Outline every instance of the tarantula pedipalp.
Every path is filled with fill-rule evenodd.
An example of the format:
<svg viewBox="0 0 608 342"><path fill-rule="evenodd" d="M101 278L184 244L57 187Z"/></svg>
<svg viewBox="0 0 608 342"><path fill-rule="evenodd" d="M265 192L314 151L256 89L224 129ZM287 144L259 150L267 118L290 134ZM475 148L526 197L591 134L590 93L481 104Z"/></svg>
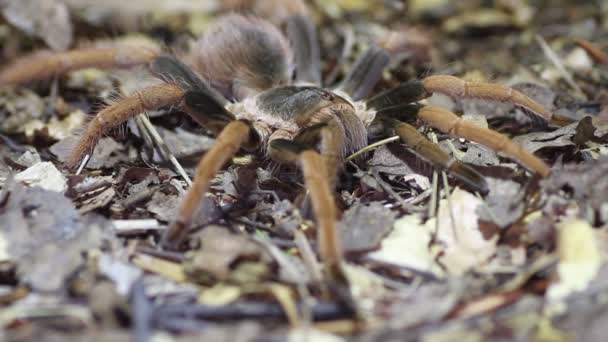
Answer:
<svg viewBox="0 0 608 342"><path fill-rule="evenodd" d="M311 192L311 200L318 225L319 252L328 270L339 273L341 256L335 226L336 210L331 192L344 157L366 145L368 127L381 127L384 134L397 134L403 142L420 156L481 193L487 192L487 186L483 177L472 168L450 156L408 123L420 120L444 132L483 144L517 161L530 170L546 177L550 168L541 160L529 153L502 134L470 124L442 108L418 105L418 101L436 92L455 97L479 98L511 102L548 121L552 114L519 91L496 84L467 82L452 76L432 76L419 81L410 81L365 100L390 60L391 46L372 46L358 58L351 70L337 87L325 88L320 84L319 49L312 21L304 13L294 13L284 19L288 38L284 37L279 29L263 19L231 14L218 19L215 24L200 40L200 48L194 52L192 68L171 56L157 55L150 61L150 70L165 82L144 89L105 108L90 122L73 151L67 166L73 168L91 152L101 135L139 113L177 104L196 121L217 134L216 144L204 155L197 168L195 181L182 203L176 220L170 226L163 238L164 246L176 248L187 234L200 202L215 174L241 148L260 152L280 162L296 162L302 165L305 183ZM53 55L61 67L53 72L47 70L45 76L70 69L64 66L91 65L80 58L78 63L69 63L79 51ZM25 60L0 72L0 81L6 83L22 83L23 79L9 78L9 74L17 75ZM102 66L118 64L115 53L106 52ZM294 79L289 65L296 60Z"/></svg>

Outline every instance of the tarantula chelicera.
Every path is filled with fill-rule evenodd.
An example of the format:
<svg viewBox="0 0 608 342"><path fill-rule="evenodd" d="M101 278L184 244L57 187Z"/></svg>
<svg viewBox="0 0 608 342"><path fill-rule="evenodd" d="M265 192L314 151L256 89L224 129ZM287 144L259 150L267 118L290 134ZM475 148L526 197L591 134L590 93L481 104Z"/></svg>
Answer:
<svg viewBox="0 0 608 342"><path fill-rule="evenodd" d="M216 134L217 140L199 163L193 183L181 205L177 218L165 233L163 243L167 247L177 248L187 235L200 203L213 177L241 148L254 151L280 162L294 162L301 165L318 227L319 253L328 269L339 269L341 260L335 226L337 215L332 191L345 156L368 145L368 130L382 131L385 136L396 134L403 143L423 159L442 169L482 194L488 191L484 178L472 168L452 157L430 141L411 124L420 121L443 132L482 144L518 162L531 171L546 177L551 170L545 163L503 135L467 122L447 110L416 102L436 92L459 98L476 98L509 102L544 120L550 120L552 114L525 95L511 88L497 84L468 82L452 76L438 75L407 82L371 97L367 97L389 62L392 53L390 44L372 46L359 57L341 83L331 88L321 85L320 56L315 27L301 6L286 6L293 10L282 18L286 36L278 27L259 17L230 14L219 18L200 40L188 66L172 56L159 53L159 49L126 49L122 47L93 48L53 54L36 55L23 59L0 72L0 84L17 83L87 66L122 67L149 62L150 70L164 82L143 89L101 110L88 125L72 152L67 167L74 168L90 153L103 134L141 112L177 105L197 122Z"/></svg>

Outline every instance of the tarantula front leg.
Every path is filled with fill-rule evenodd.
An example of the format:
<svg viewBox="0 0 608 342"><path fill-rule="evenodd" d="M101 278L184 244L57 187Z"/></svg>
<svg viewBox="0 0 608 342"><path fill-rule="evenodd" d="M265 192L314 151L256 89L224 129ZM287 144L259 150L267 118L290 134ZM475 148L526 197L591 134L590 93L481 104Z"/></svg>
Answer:
<svg viewBox="0 0 608 342"><path fill-rule="evenodd" d="M553 121L554 115L541 105L522 93L512 88L499 84L483 82L474 82L466 81L456 77L447 75L436 75L425 78L421 81L408 81L375 96L367 101L368 108L374 108L381 109L421 100L428 97L434 93L440 93L456 99L460 98L483 99L492 101L509 102L515 106L523 109L532 114L540 121L544 123Z"/></svg>
<svg viewBox="0 0 608 342"><path fill-rule="evenodd" d="M60 75L70 71L91 67L102 68L127 68L147 63L159 55L160 50L157 46L150 44L136 44L132 45L118 44L112 47L95 47L78 49L62 52L43 51L20 57L0 70L0 85L12 85L21 84L36 80L48 79L55 75Z"/></svg>
<svg viewBox="0 0 608 342"><path fill-rule="evenodd" d="M130 118L140 113L168 106L177 105L184 109L195 121L217 133L222 129L225 124L226 117L232 118L230 113L227 113L223 106L225 100L201 80L186 66L173 57L169 56L161 56L154 59L150 65L151 71L166 82L145 88L103 109L89 122L69 156L66 166L72 170L81 162L86 155L91 154L99 139L107 132L125 122Z"/></svg>
<svg viewBox="0 0 608 342"><path fill-rule="evenodd" d="M509 102L541 118L548 123L554 115L541 105L522 93L510 87L499 84L484 82L474 82L466 81L457 77L446 75L435 75L423 79L422 83L425 91L430 94L436 92L444 94L454 98L472 98L483 99L502 102Z"/></svg>
<svg viewBox="0 0 608 342"><path fill-rule="evenodd" d="M400 137L400 139L406 146L410 148L419 156L433 164L436 168L444 169L453 176L481 194L484 195L488 193L488 186L483 176L466 164L453 158L436 144L429 140L414 127L409 124L390 118L379 116L378 120L386 129L391 130Z"/></svg>
<svg viewBox="0 0 608 342"><path fill-rule="evenodd" d="M462 120L454 114L442 108L434 106L416 107L412 111L408 103L423 99L435 91L452 96L479 98L498 101L510 101L515 105L526 109L543 118L551 118L551 113L539 104L517 91L507 87L488 83L477 83L467 82L452 76L430 76L422 81L410 81L379 94L367 101L367 107L378 110L379 114L387 112L409 116L406 120L410 120L416 116L429 125L443 132L457 136L482 144L519 162L527 168L546 177L551 169L540 159L527 151L504 135L494 131L477 126Z"/></svg>
<svg viewBox="0 0 608 342"><path fill-rule="evenodd" d="M217 137L215 143L199 162L193 184L180 206L177 217L171 224L163 237L162 244L165 248L174 249L180 246L189 231L193 220L196 214L203 197L209 188L210 182L223 165L233 157L243 144L250 140L252 131L249 123L244 121L236 120L228 123Z"/></svg>
<svg viewBox="0 0 608 342"><path fill-rule="evenodd" d="M440 107L434 106L424 106L418 113L418 117L423 121L433 127L445 133L460 137L482 144L515 160L530 170L539 174L544 177L548 176L550 172L549 166L542 160L526 150L521 146L512 141L506 136L490 129L480 127L470 122L463 120L453 113Z"/></svg>

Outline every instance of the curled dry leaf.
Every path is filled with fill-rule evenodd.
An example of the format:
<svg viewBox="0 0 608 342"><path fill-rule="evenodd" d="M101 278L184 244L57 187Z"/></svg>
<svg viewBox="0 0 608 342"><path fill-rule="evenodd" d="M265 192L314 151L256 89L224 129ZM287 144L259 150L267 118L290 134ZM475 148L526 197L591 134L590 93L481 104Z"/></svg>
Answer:
<svg viewBox="0 0 608 342"><path fill-rule="evenodd" d="M559 280L551 285L547 291L546 297L551 300L556 300L564 298L572 293L586 289L590 281L596 277L602 263L602 260L599 248L596 243L596 233L588 222L578 219L573 219L561 223L558 226L557 250L559 258L559 262L557 270Z"/></svg>
<svg viewBox="0 0 608 342"><path fill-rule="evenodd" d="M572 138L576 133L576 127L578 127L578 123L574 123L551 132L536 132L518 136L512 139L517 143L521 144L524 149L533 153L542 149L569 146L574 145Z"/></svg>
<svg viewBox="0 0 608 342"><path fill-rule="evenodd" d="M200 283L211 284L218 281L253 282L260 277L270 277L270 265L272 258L262 246L247 236L230 233L227 228L216 226L209 226L196 235L201 246L198 250L189 252L183 268L190 278Z"/></svg>

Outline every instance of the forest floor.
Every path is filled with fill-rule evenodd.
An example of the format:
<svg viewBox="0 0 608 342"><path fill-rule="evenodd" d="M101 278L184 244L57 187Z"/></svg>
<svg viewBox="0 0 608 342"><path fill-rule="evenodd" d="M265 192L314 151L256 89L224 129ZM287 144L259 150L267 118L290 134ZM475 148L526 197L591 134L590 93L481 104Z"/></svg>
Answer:
<svg viewBox="0 0 608 342"><path fill-rule="evenodd" d="M82 173L67 169L65 162L76 132L94 113L155 81L145 67L117 70L87 68L20 85L0 86L0 341L156 340L309 341L482 341L604 341L608 330L608 4L604 1L464 1L328 0L307 2L320 39L324 85L337 85L362 51L392 34L396 51L373 94L413 79L440 74L454 75L471 82L495 82L515 88L549 109L556 119L544 123L512 104L434 95L420 103L442 106L472 123L499 131L545 161L552 171L546 178L529 171L512 159L482 145L436 131L413 119L419 130L455 158L472 166L487 180L488 194L482 195L395 140L368 149L359 163L345 162L334 196L341 213L338 226L344 260L345 280L338 284L329 281L317 252L316 227L300 171L294 166L279 166L260 152L241 152L219 172L202 204L192 233L183 249L174 252L161 248L158 241L174 217L189 186L167 157L174 155L191 178L202 155L214 144L214 137L175 106L145 113L101 138ZM107 44L152 41L187 61L196 40L218 16L242 2L267 12L269 1L177 2L168 0L130 1L0 1L0 60L5 71L31 51L83 47L103 40ZM151 122L167 149L159 148L147 125Z"/></svg>

